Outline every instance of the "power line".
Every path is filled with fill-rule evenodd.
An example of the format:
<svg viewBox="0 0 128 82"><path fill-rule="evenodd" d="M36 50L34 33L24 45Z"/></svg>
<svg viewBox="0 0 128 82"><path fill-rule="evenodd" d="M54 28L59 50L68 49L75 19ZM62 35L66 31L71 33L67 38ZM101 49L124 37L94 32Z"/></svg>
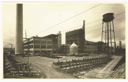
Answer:
<svg viewBox="0 0 128 82"><path fill-rule="evenodd" d="M102 21L102 17L101 19L97 19L87 23L85 24L91 24L95 22L95 23L99 21L103 22ZM121 12L117 14L115 14L116 19L122 18L120 16L124 13L126 12Z"/></svg>
<svg viewBox="0 0 128 82"><path fill-rule="evenodd" d="M46 31L50 29L51 30L50 28L53 27L52 29L56 27L55 26L59 25L70 20L75 17L85 12L87 12L96 7L100 5L99 4L97 5L96 5L92 7L87 10L81 12L68 18L69 19L66 19L56 24L49 27L44 30L37 33L38 34L42 32ZM121 13L115 15L120 15L125 12L121 12ZM101 20L103 19L97 19L99 20L95 20L92 22L96 21ZM91 23L91 22L90 21L90 23Z"/></svg>
<svg viewBox="0 0 128 82"><path fill-rule="evenodd" d="M70 17L56 24L51 26L44 30L47 30L52 27L54 28L56 26L68 21L77 16L83 13L86 13L91 10L99 6L99 4L97 5L95 5L87 10L81 11L83 12L77 13L77 14ZM42 32L41 30L40 32L36 33L38 34Z"/></svg>
<svg viewBox="0 0 128 82"><path fill-rule="evenodd" d="M82 25L78 25L78 26L68 28L68 29L75 28L82 27Z"/></svg>
<svg viewBox="0 0 128 82"><path fill-rule="evenodd" d="M87 23L85 24L90 24L95 23L101 20L102 22L102 17L101 19L97 19ZM115 14L115 15L117 19L120 18L120 15L123 15L121 14L125 12L121 12L117 14ZM72 28L81 27L83 25L79 25L77 26L68 28L68 29ZM47 27L46 29L41 32L47 32L45 31L49 30ZM94 24L92 25L91 26L92 26L96 25ZM90 25L88 26L90 27ZM68 25L68 27L69 27L69 26ZM51 30L52 29L50 29L50 30ZM66 31L67 31L67 30L66 29Z"/></svg>
<svg viewBox="0 0 128 82"><path fill-rule="evenodd" d="M69 29L74 28L82 27L82 25L80 25L76 26L75 27L73 26L74 27L67 26L71 28L67 28ZM64 30L67 31L71 31L69 30ZM41 32L45 32L47 31L43 31Z"/></svg>

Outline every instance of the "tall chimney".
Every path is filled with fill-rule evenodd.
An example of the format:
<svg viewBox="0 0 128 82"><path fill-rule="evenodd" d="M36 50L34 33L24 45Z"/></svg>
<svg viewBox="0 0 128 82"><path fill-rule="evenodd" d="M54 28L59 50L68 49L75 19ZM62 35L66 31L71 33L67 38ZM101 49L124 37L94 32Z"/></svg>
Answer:
<svg viewBox="0 0 128 82"><path fill-rule="evenodd" d="M23 8L22 4L17 4L17 8L16 12L17 10L17 15L16 19L17 23L16 24L16 41L15 54L18 55L22 55L23 53Z"/></svg>
<svg viewBox="0 0 128 82"><path fill-rule="evenodd" d="M61 44L61 31L59 31L58 36L58 48L60 48Z"/></svg>
<svg viewBox="0 0 128 82"><path fill-rule="evenodd" d="M84 41L85 39L85 20L83 20L83 26L82 26L84 37Z"/></svg>
<svg viewBox="0 0 128 82"><path fill-rule="evenodd" d="M119 41L119 47L122 48L122 41Z"/></svg>

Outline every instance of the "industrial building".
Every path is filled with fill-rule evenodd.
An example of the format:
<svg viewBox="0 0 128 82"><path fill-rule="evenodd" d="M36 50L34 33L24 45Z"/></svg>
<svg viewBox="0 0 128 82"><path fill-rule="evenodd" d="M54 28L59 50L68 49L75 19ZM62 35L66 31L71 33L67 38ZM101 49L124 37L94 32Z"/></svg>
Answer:
<svg viewBox="0 0 128 82"><path fill-rule="evenodd" d="M98 51L98 43L96 42L86 41L84 45L85 45L84 48L84 52L88 52L89 54L89 52L93 53L94 51L94 53Z"/></svg>
<svg viewBox="0 0 128 82"><path fill-rule="evenodd" d="M78 53L76 54L83 53L93 53L93 52L95 53L100 51L102 51L100 50L104 48L100 48L104 46L99 42L93 42L85 40L85 20L83 20L83 24L82 28L71 31L66 32L66 44L64 45L61 44L61 32L60 32L57 34L52 34L42 37L35 36L27 39L24 42L24 52L27 53L33 54L35 55L39 55L39 54L41 55L46 54L44 55L49 54L53 52L56 53L60 53L64 55L68 54L72 55L70 54L71 50L70 47L73 43L77 45L78 47Z"/></svg>
<svg viewBox="0 0 128 82"><path fill-rule="evenodd" d="M84 48L84 52L91 53L99 53L104 52L104 51L106 44L104 42L100 41L96 42L88 41L86 39L84 46L85 44Z"/></svg>
<svg viewBox="0 0 128 82"><path fill-rule="evenodd" d="M114 24L113 26L113 30L109 24L113 23L113 18L114 18L112 13L108 13L104 15L103 16L103 24L106 24L106 26L107 27L102 27L102 36L101 41L97 42L93 42L86 40L85 39L85 21L83 21L83 25L82 28L76 30L70 31L66 33L66 44L62 45L61 42L61 31L57 34L52 34L42 37L34 36L30 38L25 38L24 43L23 42L23 11L22 4L17 4L17 15L16 38L15 55L13 55L14 53L14 49L10 48L4 48L4 77L7 78L68 78L72 77L82 78L82 76L87 79L88 77L91 78L108 78L112 77L121 78L125 78L125 58L124 49L122 49L122 43L120 40L118 48L115 44L117 42L113 41L112 35L113 36L115 41ZM53 53L59 53L64 54L69 53L70 56L54 56ZM107 55L105 54L95 54L97 52L103 52L107 51ZM113 50L115 50L117 55L117 53L123 56L117 56L113 54ZM31 55L41 55L39 56L35 56L31 57L28 56ZM41 57L39 57L41 56L48 56L53 58ZM27 55L28 57L22 57L22 55ZM93 53L94 51L94 54L88 54L89 53ZM87 53L88 55L85 55L86 51ZM105 28L105 30L103 30L103 28ZM84 54L84 56L82 55L80 54ZM68 73L67 75L65 74Z"/></svg>
<svg viewBox="0 0 128 82"><path fill-rule="evenodd" d="M28 53L34 55L40 55L38 54L42 55L45 54L49 54L53 52L57 52L56 51L58 47L58 44L61 45L61 41L58 40L62 40L58 38L61 38L61 34L60 33L58 34L52 34L42 37L34 36L25 40L24 41L24 53L27 54Z"/></svg>
<svg viewBox="0 0 128 82"><path fill-rule="evenodd" d="M85 38L85 21L83 21L83 25L82 28L75 30L67 32L66 33L66 44L70 46L73 42L77 45L78 45L78 52L83 52L84 48Z"/></svg>
<svg viewBox="0 0 128 82"><path fill-rule="evenodd" d="M67 32L66 33L66 44L64 45L61 44L61 32L60 32L57 34L52 34L42 37L34 36L25 40L24 43L24 52L25 54L28 53L35 55L44 55L42 54L46 55L52 53L63 53L63 55L69 54L72 55L70 54L71 50L70 47L73 43L77 45L78 47L78 53L76 54L83 53L93 53L93 52L95 53L101 51L103 48L103 43L101 42L93 42L85 40L85 20L83 20L83 24L82 28Z"/></svg>
<svg viewBox="0 0 128 82"><path fill-rule="evenodd" d="M103 42L95 42L89 41L85 39L85 22L83 19L83 24L82 28L67 32L66 35L66 44L69 48L71 44L75 43L78 47L78 53L96 53L102 51L102 50L104 47L102 46L105 46ZM70 51L67 52L70 53Z"/></svg>

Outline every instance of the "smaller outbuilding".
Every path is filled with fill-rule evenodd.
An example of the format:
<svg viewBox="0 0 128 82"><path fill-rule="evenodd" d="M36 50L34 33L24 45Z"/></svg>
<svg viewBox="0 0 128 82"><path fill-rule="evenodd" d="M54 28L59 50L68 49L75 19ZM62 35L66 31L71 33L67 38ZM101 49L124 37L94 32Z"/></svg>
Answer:
<svg viewBox="0 0 128 82"><path fill-rule="evenodd" d="M78 55L78 47L74 42L70 45L69 50L70 50L69 53L71 55Z"/></svg>

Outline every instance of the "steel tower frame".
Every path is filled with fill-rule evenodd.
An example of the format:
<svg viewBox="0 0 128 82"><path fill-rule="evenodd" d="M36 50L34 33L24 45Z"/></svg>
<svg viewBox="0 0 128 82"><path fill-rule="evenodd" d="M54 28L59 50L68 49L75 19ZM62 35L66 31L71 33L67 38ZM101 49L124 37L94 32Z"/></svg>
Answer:
<svg viewBox="0 0 128 82"><path fill-rule="evenodd" d="M103 15L102 26L102 32L101 41L105 43L105 46L104 51L109 55L113 54L114 53L115 53L116 46L115 35L114 23L113 18L114 20L114 14L112 13L107 13Z"/></svg>

